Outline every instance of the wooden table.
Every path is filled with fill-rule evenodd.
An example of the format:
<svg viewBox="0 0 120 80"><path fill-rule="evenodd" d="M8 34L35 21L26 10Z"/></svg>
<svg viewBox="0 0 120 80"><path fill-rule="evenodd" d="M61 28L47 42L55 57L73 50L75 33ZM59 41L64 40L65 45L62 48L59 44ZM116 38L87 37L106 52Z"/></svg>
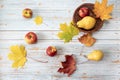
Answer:
<svg viewBox="0 0 120 80"><path fill-rule="evenodd" d="M57 34L59 30L59 24L62 23L69 22L72 20L72 16L74 11L79 5L83 3L88 2L94 3L96 1L94 0L0 0L0 80L120 80L120 1L118 0L108 0L110 4L112 4L111 3L115 5L114 10L112 14L114 18L105 23L101 30L97 32L93 35L97 40L97 41L94 46L90 47L86 47L79 43L77 39L79 36L74 37L74 39L69 43L64 44L64 42L58 39ZM7 56L10 51L9 48L12 45L20 45L20 44L24 45L26 47L28 56L32 56L33 58L38 59L44 61L48 61L48 63L43 63L37 62L29 58L28 59L27 63L25 65L22 69L15 69L11 68L11 66L12 62L8 60ZM67 75L64 75L57 72L57 71L60 66L60 62L65 60L64 59L64 55L67 54L74 54L77 60L77 69L74 74L70 77L67 77ZM86 61L82 55L81 57L81 54L85 55L96 49L102 49L105 54L105 55L103 60L99 62L95 62L91 61L85 62ZM26 33L30 32L31 31L37 33L39 39L37 44L30 45L28 44L24 41L24 37ZM52 57L47 56L45 50L49 45L53 45L57 47L58 51L58 55L55 57L50 58ZM34 11L34 15L32 19L24 19L22 16L22 10L25 8L30 8ZM43 17L43 24L39 26L36 25L33 20L38 15Z"/></svg>

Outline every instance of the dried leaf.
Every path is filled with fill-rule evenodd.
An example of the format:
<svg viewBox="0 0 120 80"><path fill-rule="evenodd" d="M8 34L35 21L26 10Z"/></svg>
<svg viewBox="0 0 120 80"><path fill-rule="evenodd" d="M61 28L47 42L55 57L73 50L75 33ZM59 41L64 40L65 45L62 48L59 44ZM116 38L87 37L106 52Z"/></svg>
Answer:
<svg viewBox="0 0 120 80"><path fill-rule="evenodd" d="M90 47L91 46L96 42L96 39L94 38L89 34L85 34L79 38L78 39L80 42L86 46Z"/></svg>
<svg viewBox="0 0 120 80"><path fill-rule="evenodd" d="M58 72L63 73L61 72L68 74L69 77L72 73L73 75L73 73L76 69L76 61L73 56L74 55L67 55L65 56L66 60L65 62L61 62L61 63L63 67L64 68L60 68L59 67Z"/></svg>
<svg viewBox="0 0 120 80"><path fill-rule="evenodd" d="M37 24L35 25L39 25L43 23L43 20L41 16L36 16L36 19L35 17L34 22Z"/></svg>
<svg viewBox="0 0 120 80"><path fill-rule="evenodd" d="M15 46L11 46L10 48L11 52L8 54L8 58L13 61L14 61L12 65L13 68L23 67L25 63L27 60L26 58L27 52L25 49L26 48L22 45L19 46L17 45Z"/></svg>
<svg viewBox="0 0 120 80"><path fill-rule="evenodd" d="M107 20L113 17L109 14L111 13L113 9L113 5L111 5L107 6L108 0L102 0L102 3L101 3L97 1L95 3L93 12L97 15L95 16L99 18L102 20Z"/></svg>
<svg viewBox="0 0 120 80"><path fill-rule="evenodd" d="M70 39L71 41L74 36L79 34L79 31L71 22L70 25L67 25L65 22L64 24L60 24L60 28L61 32L58 33L58 37L62 40L64 40L64 42L70 42Z"/></svg>

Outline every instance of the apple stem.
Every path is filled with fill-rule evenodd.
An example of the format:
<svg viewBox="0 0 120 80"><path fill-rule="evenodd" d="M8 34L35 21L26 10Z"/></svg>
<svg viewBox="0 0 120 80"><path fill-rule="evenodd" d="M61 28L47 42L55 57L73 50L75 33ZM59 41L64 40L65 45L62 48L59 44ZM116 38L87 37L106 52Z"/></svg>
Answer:
<svg viewBox="0 0 120 80"><path fill-rule="evenodd" d="M29 56L26 56L29 58L35 61L43 63L48 63L48 61L42 61L38 59L33 58Z"/></svg>

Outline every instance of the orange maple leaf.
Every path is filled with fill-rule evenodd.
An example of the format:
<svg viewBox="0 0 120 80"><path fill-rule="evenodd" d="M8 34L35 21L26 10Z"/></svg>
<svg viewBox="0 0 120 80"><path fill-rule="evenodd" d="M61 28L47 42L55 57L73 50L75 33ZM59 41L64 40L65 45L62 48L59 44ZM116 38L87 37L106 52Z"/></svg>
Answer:
<svg viewBox="0 0 120 80"><path fill-rule="evenodd" d="M96 41L95 37L94 39L90 34L85 34L79 38L78 39L81 43L88 47L92 46L92 44L93 46Z"/></svg>
<svg viewBox="0 0 120 80"><path fill-rule="evenodd" d="M108 0L102 0L102 3L101 3L97 1L95 3L93 11L95 13L96 17L101 19L102 20L107 20L113 17L109 14L112 12L114 4L113 6L113 4L108 6L107 7Z"/></svg>

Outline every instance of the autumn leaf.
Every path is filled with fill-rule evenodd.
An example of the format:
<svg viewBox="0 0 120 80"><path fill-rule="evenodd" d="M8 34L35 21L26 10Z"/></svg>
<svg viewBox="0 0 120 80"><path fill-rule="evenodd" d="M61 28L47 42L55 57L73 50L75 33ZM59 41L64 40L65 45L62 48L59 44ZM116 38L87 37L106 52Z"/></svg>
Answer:
<svg viewBox="0 0 120 80"><path fill-rule="evenodd" d="M61 72L68 74L68 76L72 75L73 73L76 69L76 61L73 56L74 55L65 55L66 61L62 62L61 61L62 67L63 68L59 68L58 71L58 72L63 73Z"/></svg>
<svg viewBox="0 0 120 80"><path fill-rule="evenodd" d="M70 39L71 41L74 36L79 34L79 31L71 22L68 26L65 22L64 24L60 24L60 29L61 31L57 34L60 39L63 40L65 41L63 42L70 42Z"/></svg>
<svg viewBox="0 0 120 80"><path fill-rule="evenodd" d="M102 0L102 3L101 3L97 1L95 3L93 11L96 15L96 17L100 18L102 20L107 20L113 17L109 14L112 12L113 8L113 4L108 6L107 7L108 0Z"/></svg>
<svg viewBox="0 0 120 80"><path fill-rule="evenodd" d="M88 47L92 46L96 41L95 37L94 39L90 34L85 34L79 38L78 39L81 43Z"/></svg>
<svg viewBox="0 0 120 80"><path fill-rule="evenodd" d="M10 49L11 51L8 55L9 60L12 60L13 62L12 67L15 68L23 67L25 63L27 60L26 58L27 52L25 49L26 48L22 45L19 46L17 45L13 46L11 46Z"/></svg>
<svg viewBox="0 0 120 80"><path fill-rule="evenodd" d="M42 24L43 20L41 16L36 16L36 19L35 17L34 22L37 24L35 25L39 25Z"/></svg>

